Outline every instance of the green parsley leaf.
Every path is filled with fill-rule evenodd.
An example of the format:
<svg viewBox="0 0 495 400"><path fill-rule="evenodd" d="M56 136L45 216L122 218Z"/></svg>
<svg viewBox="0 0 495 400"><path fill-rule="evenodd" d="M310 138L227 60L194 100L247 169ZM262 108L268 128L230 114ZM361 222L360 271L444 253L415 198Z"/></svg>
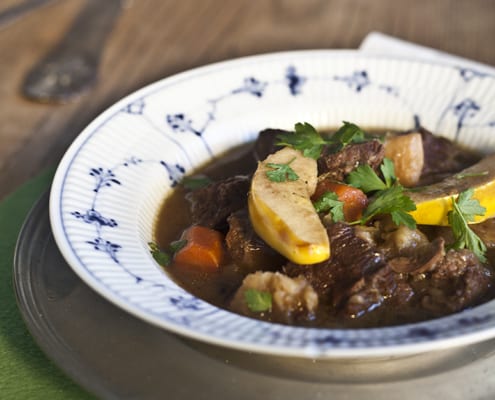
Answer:
<svg viewBox="0 0 495 400"><path fill-rule="evenodd" d="M211 179L204 175L197 175L195 176L187 176L182 179L181 183L184 188L190 190L195 190L208 186L212 181Z"/></svg>
<svg viewBox="0 0 495 400"><path fill-rule="evenodd" d="M162 266L166 266L170 265L171 261L171 257L168 253L161 250L156 243L150 242L149 241L148 245L152 256L158 264Z"/></svg>
<svg viewBox="0 0 495 400"><path fill-rule="evenodd" d="M176 253L184 247L186 246L187 242L188 241L184 239L182 240L178 240L171 242L169 247L170 251L174 254Z"/></svg>
<svg viewBox="0 0 495 400"><path fill-rule="evenodd" d="M350 185L360 189L367 193L375 191L387 189L387 185L382 181L371 167L367 164L363 165L360 165L353 171L349 174L346 180Z"/></svg>
<svg viewBox="0 0 495 400"><path fill-rule="evenodd" d="M380 165L380 169L382 173L385 180L386 187L390 187L395 183L397 179L395 174L395 170L393 161L387 158L384 158L381 167Z"/></svg>
<svg viewBox="0 0 495 400"><path fill-rule="evenodd" d="M270 292L266 292L253 289L247 289L244 293L245 300L248 307L251 311L256 312L262 312L270 310L272 306L272 296Z"/></svg>
<svg viewBox="0 0 495 400"><path fill-rule="evenodd" d="M462 179L470 177L479 177L488 175L489 172L487 171L482 171L482 172L464 173L459 173L455 175L455 178L458 179Z"/></svg>
<svg viewBox="0 0 495 400"><path fill-rule="evenodd" d="M312 125L306 122L304 123L299 123L295 124L295 132L279 134L277 137L278 141L277 145L282 146L288 146L301 151L305 157L316 159L320 157L321 152L326 142Z"/></svg>
<svg viewBox="0 0 495 400"><path fill-rule="evenodd" d="M165 267L170 265L174 256L176 252L183 248L187 244L187 240L178 240L170 243L168 249L164 250L160 248L157 244L153 242L149 242L148 245L152 256L158 264Z"/></svg>
<svg viewBox="0 0 495 400"><path fill-rule="evenodd" d="M380 168L385 180L384 182L368 164L360 165L348 175L347 182L351 185L360 189L367 193L375 191L384 190L391 187L396 181L394 166L393 162L389 158L384 158L383 162Z"/></svg>
<svg viewBox="0 0 495 400"><path fill-rule="evenodd" d="M288 146L301 151L304 156L315 159L319 158L324 147L330 144L332 152L337 152L349 144L363 142L371 138L355 124L344 121L342 126L334 134L328 138L322 137L318 131L309 123L296 123L294 132L279 134L277 137L278 141L276 144L280 146Z"/></svg>
<svg viewBox="0 0 495 400"><path fill-rule="evenodd" d="M404 193L405 189L397 180L395 175L394 164L390 159L384 158L383 162L380 167L384 179L383 181L369 165L360 165L348 175L347 180L349 184L362 190L366 193L372 192L376 192L365 210L361 219L357 222L363 224L379 214L390 214L393 221L396 225L404 225L411 229L415 229L416 223L414 219L408 212L416 209L416 206L412 199Z"/></svg>
<svg viewBox="0 0 495 400"><path fill-rule="evenodd" d="M343 125L339 129L339 130L332 135L329 141L331 143L338 144L338 149L335 149L338 151L347 145L353 143L358 143L366 141L366 135L364 131L360 127L354 124L343 120Z"/></svg>
<svg viewBox="0 0 495 400"><path fill-rule="evenodd" d="M344 221L344 216L343 209L344 203L338 200L338 196L335 192L327 191L316 201L313 204L315 209L318 213L325 212L330 213L334 222Z"/></svg>
<svg viewBox="0 0 495 400"><path fill-rule="evenodd" d="M277 182L296 181L299 177L295 171L289 166L295 159L294 157L292 160L285 164L271 163L267 163L266 166L273 169L269 171L266 171L266 175L270 181Z"/></svg>
<svg viewBox="0 0 495 400"><path fill-rule="evenodd" d="M411 198L404 194L404 188L397 184L389 188L380 191L375 194L367 208L366 208L360 221L363 224L379 214L390 214L393 220L396 225L402 224L411 229L415 229L416 223L413 217L406 212L416 210L416 205L411 199Z"/></svg>
<svg viewBox="0 0 495 400"><path fill-rule="evenodd" d="M486 246L483 242L469 226L467 222L473 222L476 215L484 216L486 209L480 205L479 200L472 198L475 189L470 188L460 193L457 199L452 198L452 203L453 209L449 212L447 216L456 240L452 247L456 249L466 248L472 251L478 258L482 262L486 262L485 254L487 250Z"/></svg>

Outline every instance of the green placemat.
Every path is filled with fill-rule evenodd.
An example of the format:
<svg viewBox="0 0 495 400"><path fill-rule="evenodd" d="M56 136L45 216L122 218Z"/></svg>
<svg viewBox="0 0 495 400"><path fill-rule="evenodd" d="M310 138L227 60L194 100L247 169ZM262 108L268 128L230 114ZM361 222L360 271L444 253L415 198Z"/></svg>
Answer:
<svg viewBox="0 0 495 400"><path fill-rule="evenodd" d="M49 187L53 174L52 170L43 173L27 183L3 200L0 204L0 398L9 400L40 399L56 400L61 399L92 399L94 398L76 384L51 362L38 347L28 331L17 307L12 281L12 271L14 252L17 237L27 213L41 194Z"/></svg>

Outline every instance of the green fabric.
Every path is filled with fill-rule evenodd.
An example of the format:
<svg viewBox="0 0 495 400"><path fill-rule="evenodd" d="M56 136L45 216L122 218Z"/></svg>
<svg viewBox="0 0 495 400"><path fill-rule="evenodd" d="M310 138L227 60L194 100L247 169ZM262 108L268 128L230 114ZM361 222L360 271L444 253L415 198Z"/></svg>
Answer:
<svg viewBox="0 0 495 400"><path fill-rule="evenodd" d="M12 282L12 270L14 249L18 233L29 210L37 199L49 186L53 173L50 169L27 183L6 198L0 204L0 399L13 399L17 400L46 399L54 400L61 399L92 399L94 398L71 380L46 357L36 344L26 328L16 303Z"/></svg>

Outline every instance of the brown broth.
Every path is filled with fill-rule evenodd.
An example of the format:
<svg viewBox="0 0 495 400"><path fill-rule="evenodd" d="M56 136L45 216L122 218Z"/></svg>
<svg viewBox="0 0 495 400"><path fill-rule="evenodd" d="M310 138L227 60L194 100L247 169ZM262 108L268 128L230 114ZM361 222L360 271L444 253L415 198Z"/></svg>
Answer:
<svg viewBox="0 0 495 400"><path fill-rule="evenodd" d="M175 281L187 291L204 300L221 308L228 309L230 299L240 285L245 276L235 264L230 262L222 266L219 272L207 273L197 271L172 264L165 268L171 277ZM314 320L302 322L297 324L318 327L347 328L363 328L381 326L390 326L426 320L436 317L413 304L408 308L401 308L401 315L391 307L380 307L376 310L356 319L343 319L327 306L320 306ZM155 240L161 248L167 248L172 241L179 239L183 231L192 224L188 202L185 198L186 190L179 186L173 192L165 201L159 213L156 225ZM252 154L252 144L247 144L232 150L191 174L203 174L214 180L220 180L235 175L244 175L253 173L257 164ZM490 265L494 265L495 241L489 248ZM493 298L495 293L490 293L488 297Z"/></svg>

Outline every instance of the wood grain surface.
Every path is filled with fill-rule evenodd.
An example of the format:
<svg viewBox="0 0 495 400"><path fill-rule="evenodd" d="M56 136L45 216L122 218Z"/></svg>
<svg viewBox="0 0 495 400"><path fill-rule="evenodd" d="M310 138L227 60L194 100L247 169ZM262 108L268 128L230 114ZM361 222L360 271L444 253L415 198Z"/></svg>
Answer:
<svg viewBox="0 0 495 400"><path fill-rule="evenodd" d="M35 63L61 39L85 0L57 0L0 29L0 199L44 168L56 165L65 150L85 125L116 100L146 84L193 67L241 56L284 50L319 48L356 48L369 32L378 31L495 66L495 49L492 42L495 37L495 1L489 0L182 0L123 0L124 9L106 43L97 84L89 92L66 104L39 104L23 98L20 89L24 77ZM24 0L0 0L0 12L19 3Z"/></svg>

